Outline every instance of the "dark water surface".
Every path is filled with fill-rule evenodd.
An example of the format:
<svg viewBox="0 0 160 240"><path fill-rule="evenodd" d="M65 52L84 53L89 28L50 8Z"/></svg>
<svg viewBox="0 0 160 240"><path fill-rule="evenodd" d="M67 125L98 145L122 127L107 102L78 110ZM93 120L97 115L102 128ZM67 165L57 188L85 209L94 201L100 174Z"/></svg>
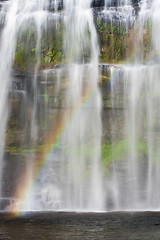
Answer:
<svg viewBox="0 0 160 240"><path fill-rule="evenodd" d="M14 240L39 240L46 239L44 240L65 239L93 239L91 240L104 239L110 240L117 239L124 240L126 239L155 240L160 240L160 212L124 212L102 213L77 213L55 212L43 212L41 213L30 213L24 216L14 218L7 214L1 214L0 219L0 240L7 240L9 239Z"/></svg>

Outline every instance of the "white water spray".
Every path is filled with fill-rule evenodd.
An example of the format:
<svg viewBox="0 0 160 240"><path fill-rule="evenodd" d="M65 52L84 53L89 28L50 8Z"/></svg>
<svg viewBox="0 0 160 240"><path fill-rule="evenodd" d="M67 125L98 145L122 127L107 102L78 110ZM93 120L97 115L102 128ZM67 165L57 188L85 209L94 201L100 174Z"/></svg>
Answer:
<svg viewBox="0 0 160 240"><path fill-rule="evenodd" d="M65 63L66 85L64 97L64 110L60 113L65 125L59 141L56 154L48 153L45 166L33 185L33 172L35 153L31 153L27 162L28 181L27 185L30 190L25 200L25 205L24 210L61 209L93 211L104 210L104 199L102 177L100 162L101 155L100 151L101 137L101 99L98 84L99 73L98 58L99 53L97 36L95 28L91 7L91 0L81 1L66 0L64 3L64 50L66 57ZM24 143L34 146L40 140L39 117L39 99L47 96L47 86L45 90L46 94L41 94L39 82L41 59L41 50L42 36L48 22L56 21L56 26L58 29L58 17L52 18L47 10L49 2L39 0L35 2L15 0L9 4L9 9L6 13L6 19L1 42L2 59L7 56L4 64L0 70L1 78L5 78L2 88L4 96L2 94L1 109L0 116L3 116L2 123L3 149L5 144L4 134L6 130L8 115L6 111L8 104L8 93L13 81L11 74L12 61L16 50L18 39L23 36L23 32L32 25L36 34L35 57L36 61L34 70L31 65L29 71L33 71L31 78L31 99L26 97L23 101L29 116L27 116L26 133ZM61 91L61 87L64 75L61 76L61 69L57 77L58 83L56 92ZM53 1L54 9L57 15L58 5L59 1ZM48 109L47 99L43 110L46 114L52 109ZM49 116L43 116L45 125L49 120ZM27 36L25 48L30 41L29 36ZM10 48L8 52L8 45ZM58 112L56 112L58 118Z"/></svg>
<svg viewBox="0 0 160 240"><path fill-rule="evenodd" d="M113 175L117 177L112 182L112 195L117 197L112 199L114 209L147 210L153 209L155 210L160 209L160 201L159 184L160 180L159 175L160 166L159 161L159 117L160 99L158 90L159 88L159 76L160 72L159 57L159 18L159 1L154 0L151 9L147 10L147 2L143 0L141 12L138 20L140 24L140 36L139 41L142 41L143 34L148 20L152 23L152 41L154 52L153 58L145 64L136 64L143 58L143 51L137 54L135 58L136 63L132 66L128 65L121 66L113 70L111 76L113 111L115 111L116 107L122 107L124 112L124 122L123 137L126 142L126 152L123 157L124 161L119 166L120 169L113 167ZM123 95L123 105L116 98L117 95ZM150 13L148 16L146 11ZM120 174L122 171L123 175Z"/></svg>

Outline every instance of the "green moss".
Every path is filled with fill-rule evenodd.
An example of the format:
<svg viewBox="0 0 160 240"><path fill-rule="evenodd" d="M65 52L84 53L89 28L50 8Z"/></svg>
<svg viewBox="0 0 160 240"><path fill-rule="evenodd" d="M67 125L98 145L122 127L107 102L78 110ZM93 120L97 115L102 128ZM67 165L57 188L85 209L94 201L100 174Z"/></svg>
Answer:
<svg viewBox="0 0 160 240"><path fill-rule="evenodd" d="M98 36L100 48L100 52L99 59L102 62L114 63L118 63L126 61L127 59L131 59L136 51L134 45L134 39L136 39L136 33L133 27L126 28L126 25L117 21L110 22L109 20L100 19L95 17L95 24ZM58 63L68 61L65 59L69 59L65 55L63 50L64 46L63 36L65 31L63 20L58 22L54 22L49 24L48 28L43 30L41 39L40 48L40 56L41 58L40 63L40 67L44 67L50 65L54 65ZM15 63L17 67L23 71L25 71L27 65L33 66L36 62L37 58L37 52L36 48L37 42L37 35L36 28L33 22L32 26L25 27L23 31L18 38L18 45L15 58ZM151 45L151 31L152 25L150 20L147 21L146 26L147 31L144 31L144 40L142 48L144 47L144 59L148 58L151 51L150 47ZM87 47L84 42L83 50L80 59L90 60L90 55L91 55L88 45ZM90 34L86 29L86 34L88 34L88 38L90 38ZM69 54L70 56L70 49L68 49ZM77 50L75 44L75 51Z"/></svg>
<svg viewBox="0 0 160 240"><path fill-rule="evenodd" d="M13 146L9 146L11 147L7 147L5 151L8 153L30 153L37 152L40 150L36 149L23 149L19 147Z"/></svg>
<svg viewBox="0 0 160 240"><path fill-rule="evenodd" d="M48 29L44 29L42 32L41 43L40 41L39 49L36 48L37 44L37 33L36 28L34 24L28 26L26 25L25 27L18 37L18 42L16 51L15 56L15 66L22 71L26 71L28 67L33 67L34 65L37 61L37 57L41 56L40 57L40 67L46 64L56 64L64 61L63 46L63 31L64 25L61 21L57 23L53 22L48 27Z"/></svg>
<svg viewBox="0 0 160 240"><path fill-rule="evenodd" d="M148 151L147 143L142 140L143 139L140 139L136 141L136 149L138 157L143 157L147 155Z"/></svg>
<svg viewBox="0 0 160 240"><path fill-rule="evenodd" d="M109 173L109 168L108 168L110 163L125 160L130 152L130 147L129 140L125 139L122 140L118 141L117 141L113 143L112 144L107 141L106 143L102 145L101 149L102 163L104 175L106 173ZM147 154L147 144L142 139L138 139L135 144L135 148L136 156L141 159L143 160Z"/></svg>
<svg viewBox="0 0 160 240"><path fill-rule="evenodd" d="M73 156L73 157L80 156L78 157L83 156L85 158L89 158L93 156L92 146L90 145L80 144L82 145L74 146L67 146L63 147L64 152L65 150L66 155Z"/></svg>
<svg viewBox="0 0 160 240"><path fill-rule="evenodd" d="M58 22L56 26L55 23L51 24L51 25L49 30L43 33L41 45L42 50L41 51L41 62L42 64L51 63L56 64L64 61L63 46L63 38L64 26L63 22Z"/></svg>
<svg viewBox="0 0 160 240"><path fill-rule="evenodd" d="M147 29L146 32L144 35L143 43L144 47L144 58L145 60L150 56L151 52L151 35L149 31Z"/></svg>
<svg viewBox="0 0 160 240"><path fill-rule="evenodd" d="M106 143L102 145L101 150L102 159L103 165L106 165L113 161L115 161L120 160L124 158L128 150L128 141L126 140L120 140L122 141L118 141L113 144L112 144L108 142L106 142Z"/></svg>
<svg viewBox="0 0 160 240"><path fill-rule="evenodd" d="M40 97L41 95L44 99L46 103L48 103L49 95L47 94L41 94Z"/></svg>
<svg viewBox="0 0 160 240"><path fill-rule="evenodd" d="M17 52L16 50L15 59L15 63L16 67L22 71L25 71L26 69L26 63L27 65L26 57L26 53L24 49L18 48Z"/></svg>
<svg viewBox="0 0 160 240"><path fill-rule="evenodd" d="M127 31L125 26L126 25L122 24L121 25L116 22L114 23L108 22L102 21L104 20L97 19L95 22L96 27L99 39L100 49L100 56L99 58L101 62L115 62L124 61L127 55L128 49L128 43L129 35L129 31Z"/></svg>

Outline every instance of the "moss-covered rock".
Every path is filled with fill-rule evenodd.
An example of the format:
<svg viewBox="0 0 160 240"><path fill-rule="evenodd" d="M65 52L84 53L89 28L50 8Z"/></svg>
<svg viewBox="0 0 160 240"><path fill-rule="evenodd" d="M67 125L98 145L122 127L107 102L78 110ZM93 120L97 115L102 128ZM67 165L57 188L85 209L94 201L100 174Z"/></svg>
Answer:
<svg viewBox="0 0 160 240"><path fill-rule="evenodd" d="M129 31L127 31L125 25L123 24L120 25L117 21L113 25L112 23L108 21L108 22L98 18L95 22L96 27L99 39L100 49L100 61L103 62L108 62L110 63L122 61L126 58L128 50Z"/></svg>

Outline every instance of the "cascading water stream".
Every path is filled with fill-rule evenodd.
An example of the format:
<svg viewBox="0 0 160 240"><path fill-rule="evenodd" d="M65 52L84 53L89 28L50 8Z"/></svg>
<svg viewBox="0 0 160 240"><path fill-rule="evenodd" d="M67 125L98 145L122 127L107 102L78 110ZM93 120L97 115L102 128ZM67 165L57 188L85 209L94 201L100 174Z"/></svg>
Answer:
<svg viewBox="0 0 160 240"><path fill-rule="evenodd" d="M13 53L14 55L15 43L15 32L11 32L11 23L13 24L13 28L15 28L15 23L17 11L17 2L15 1L13 5L13 9L12 10L6 19L6 23L7 27L4 30L1 40L0 45L1 43L0 50L0 59L1 85L1 96L0 117L0 122L1 126L0 135L1 140L0 159L1 166L0 171L1 171L0 176L0 181L2 182L3 162L4 149L5 141L5 133L7 122L9 108L8 105L8 95L9 89L11 86L10 76L10 72L8 71L8 67L10 70L11 66L11 60ZM6 45L6 40L7 38L11 39L12 44L11 45L9 41ZM6 60L4 62L4 58L7 56ZM1 192L2 190L2 184L0 190Z"/></svg>
<svg viewBox="0 0 160 240"><path fill-rule="evenodd" d="M159 15L160 5L158 0L148 1L138 1L140 11L138 15L132 1L105 1L105 9L94 19L91 0L64 0L63 4L59 1L28 1L14 0L2 6L1 13L0 68L0 87L1 91L0 100L0 137L1 141L0 154L1 166L0 170L1 190L1 197L7 196L15 198L15 204L9 206L9 210L53 210L86 211L119 210L156 210L160 208L159 175L160 166L159 159L160 130L159 125L160 99L159 95L160 55L159 41L160 37L159 25L160 19ZM108 151L105 164L102 155L103 171L103 178L101 166L101 150L105 145L101 145L102 129L101 117L102 107L101 96L99 88L100 83L99 50L96 23L99 32L110 26L106 31L108 35L107 42L111 47L112 57L120 52L117 47L120 41L114 42L119 27L119 34L123 34L123 39L133 38L133 43L129 42L128 46L135 48L132 58L125 64L102 65L110 69L111 104L110 109L111 120L105 118L105 122L112 121L110 129L111 133L105 151ZM12 187L11 195L5 190L7 184L4 180L6 177L5 166L7 162L4 155L6 138L8 125L14 111L18 114L16 134L13 136L18 136L19 155L23 166L23 171L18 172L15 182ZM14 88L19 86L15 79L16 60L20 64L26 75L20 82L24 87L20 91ZM151 36L150 55L147 60L145 54L147 42L145 36ZM22 65L21 58L26 62L26 66ZM63 45L63 51L59 49L59 45ZM101 28L100 21L104 23ZM102 53L106 50L102 48ZM58 11L63 8L62 12Z"/></svg>
<svg viewBox="0 0 160 240"><path fill-rule="evenodd" d="M73 1L69 0L64 2L64 17L65 21L64 44L66 59L66 74L67 84L64 96L64 106L65 112L60 113L64 127L58 142L58 153L53 156L52 152L48 157L48 164L46 164L46 169L43 174L44 178L48 168L52 169L53 173L53 179L48 181L48 191L46 186L44 183L44 189L42 186L42 191L46 197L49 196L50 202L53 202L53 209L58 203L58 208L70 210L93 211L104 210L104 196L102 188L102 180L100 162L101 121L100 117L101 107L101 102L100 93L98 87L98 76L99 72L98 67L98 48L96 32L93 20L92 12L90 8L91 1ZM61 79L58 73L59 90L60 92ZM55 173L53 164L57 162L58 166ZM50 189L57 194L53 195L50 190ZM87 151L91 151L88 156Z"/></svg>
<svg viewBox="0 0 160 240"><path fill-rule="evenodd" d="M19 211L24 210L40 210L49 209L53 210L62 209L90 211L104 210L104 198L102 176L100 162L101 155L100 151L101 139L101 99L98 84L99 75L98 58L99 53L97 36L91 8L91 0L83 1L78 1L68 0L64 1L64 22L63 35L65 62L63 69L55 69L48 71L44 70L45 78L45 83L41 79L41 70L42 42L44 35L52 25L58 32L63 20L58 18L58 7L59 1L52 2L55 13L51 14L47 11L50 2L42 1L32 2L15 0L8 4L11 11L7 10L5 24L2 32L1 57L3 62L4 55L7 56L5 63L0 70L1 78L3 92L1 104L2 111L1 116L3 116L2 123L3 149L5 144L5 139L4 135L6 130L8 115L4 118L8 105L9 91L12 87L13 77L11 73L12 61L21 40L24 52L31 51L35 53L35 61L32 66L28 61L27 69L30 79L25 85L26 93L21 99L21 107L20 118L24 120L22 133L23 137L22 146L26 146L33 149L37 142L43 143L43 145L38 153L33 150L29 154L24 157L25 167L24 172L19 173L20 182L15 187L15 196L17 203L9 208L13 210ZM60 105L58 111L50 107L48 97L48 90L51 95L55 94L60 98L62 94L63 101ZM48 84L54 84L55 80L57 87L53 90L48 89ZM51 111L56 115L55 119L52 123L50 119ZM53 78L49 80L48 75L53 72ZM62 93L64 82L64 72L65 74L65 89ZM48 60L51 56L44 57ZM3 82L3 74L6 78ZM2 187L5 189L5 182ZM18 49L19 53L23 50Z"/></svg>
<svg viewBox="0 0 160 240"><path fill-rule="evenodd" d="M12 92L13 82L13 77L11 73L13 62L12 62L14 58L17 45L18 37L21 33L21 29L28 24L28 21L37 27L38 36L37 39L37 53L39 46L39 39L40 37L39 28L41 28L44 23L45 15L42 11L46 5L45 1L37 1L36 6L34 2L32 3L29 1L24 1L14 0L16 1L9 2L7 6L7 12L5 9L6 14L3 28L1 33L0 56L0 61L1 91L1 101L0 105L1 123L1 134L0 132L1 144L0 158L1 164L1 182L0 186L3 187L3 163L5 163L3 160L4 157L5 135L8 120L8 116L10 107L8 99L9 95L9 92ZM35 89L36 79L33 85L35 92L35 100L37 94ZM37 73L37 69L35 71L35 80ZM33 108L33 112L35 112L36 105ZM31 121L34 122L34 115ZM37 68L39 63L37 60ZM32 175L31 172L31 167L30 170L30 175ZM6 6L3 7L6 9ZM36 126L33 127L36 128ZM30 179L27 180L30 181ZM2 11L3 13L3 8Z"/></svg>
<svg viewBox="0 0 160 240"><path fill-rule="evenodd" d="M112 195L116 192L116 200L112 199L114 205L113 209L128 209L137 210L152 209L156 210L160 207L159 202L160 198L159 189L159 150L159 105L160 107L158 88L159 90L159 45L158 43L159 39L157 31L158 31L159 13L159 1L153 1L152 8L148 10L146 1L143 1L141 11L139 15L139 41L138 43L141 47L144 31L148 21L152 21L152 42L154 54L154 58L149 61L145 64L139 63L141 61L144 54L142 48L134 57L135 64L133 66L129 65L123 65L114 69L111 75L112 97L112 106L114 110L117 107L122 107L124 112L124 120L125 124L123 132L123 139L125 139L127 145L123 163L120 170L116 168L113 168L114 175L117 175L116 183L113 182ZM123 105L117 98L118 95L123 97ZM123 177L118 173L123 172ZM140 155L142 151L144 155Z"/></svg>
<svg viewBox="0 0 160 240"><path fill-rule="evenodd" d="M7 8L7 12L5 18L4 27L1 34L0 49L0 64L1 86L1 93L0 118L1 130L0 134L1 142L1 157L0 155L1 166L3 166L3 159L5 140L5 134L8 117L9 109L10 107L8 103L8 95L10 90L11 92L12 84L11 70L12 64L12 59L14 58L16 49L17 39L17 33L18 35L20 29L24 22L33 17L34 19L34 13L32 17L31 15L33 10L35 6L35 4L30 4L30 2L25 0L25 4L18 0L16 0L8 4ZM39 1L38 4L40 9L43 9L44 5L43 1ZM6 8L4 4L4 13ZM1 172L3 169L3 167L1 167ZM0 182L3 182L2 178ZM3 13L3 8L2 11Z"/></svg>
<svg viewBox="0 0 160 240"><path fill-rule="evenodd" d="M104 198L102 186L102 180L100 166L101 122L100 116L101 108L101 102L100 93L98 87L98 78L99 74L98 65L98 43L91 8L90 10L91 0L84 1L82 0L74 2L70 0L65 2L66 14L66 20L65 24L66 28L65 39L65 49L68 63L67 68L69 83L69 89L66 96L67 106L73 113L71 114L76 114L70 124L70 128L66 132L63 140L65 144L69 144L75 150L75 156L68 156L66 160L73 170L68 176L67 193L66 193L70 207L79 209L103 210L104 208L103 204ZM85 151L82 149L80 153L78 149L80 147L85 148L86 143L90 148L92 145L92 153L90 157L85 156ZM90 173L90 179L87 179L89 191L85 187L85 180L81 179L83 172L84 174L87 168ZM86 50L90 62L86 62L86 56L85 58ZM76 167L79 162L79 168Z"/></svg>
<svg viewBox="0 0 160 240"><path fill-rule="evenodd" d="M125 23L126 27L127 30L128 26L128 25L133 24L135 20L135 11L133 8L130 0L121 0L117 1L105 0L105 5L102 17L107 21L109 20L111 23L111 24L116 21L117 21L117 23L121 25L123 23Z"/></svg>

